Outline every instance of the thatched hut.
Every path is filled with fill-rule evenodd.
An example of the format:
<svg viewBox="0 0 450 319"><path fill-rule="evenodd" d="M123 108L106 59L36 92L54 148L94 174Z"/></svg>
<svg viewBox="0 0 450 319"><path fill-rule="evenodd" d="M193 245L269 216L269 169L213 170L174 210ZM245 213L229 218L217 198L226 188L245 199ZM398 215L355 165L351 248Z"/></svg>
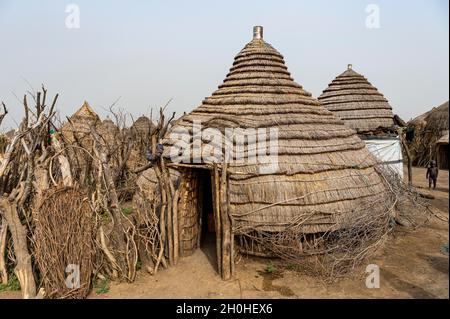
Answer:
<svg viewBox="0 0 450 319"><path fill-rule="evenodd" d="M437 160L439 167L442 168L448 169L448 144L444 143L448 140L449 122L449 103L448 101L438 106L408 122L408 128L414 132L412 140L410 142L410 149L412 150L414 159L413 164L419 166L427 166L431 160Z"/></svg>
<svg viewBox="0 0 450 319"><path fill-rule="evenodd" d="M348 126L356 131L360 138L364 140L369 150L383 163L391 168L401 177L403 176L403 166L401 146L401 142L397 132L397 128L394 114L390 105L387 100L365 77L354 70L350 63L347 69L341 74L334 79L318 98L322 105L344 121Z"/></svg>
<svg viewBox="0 0 450 319"><path fill-rule="evenodd" d="M149 148L150 144L151 133L155 126L151 120L147 117L142 115L134 122L130 129L135 142L128 161L127 165L132 169L136 169L146 164L145 155L146 157L146 152Z"/></svg>
<svg viewBox="0 0 450 319"><path fill-rule="evenodd" d="M151 130L155 127L151 120L147 117L143 115L142 115L133 123L132 128L133 128L140 134L138 135L147 136L150 134Z"/></svg>
<svg viewBox="0 0 450 319"><path fill-rule="evenodd" d="M120 142L117 139L117 135L119 134L120 130L118 126L108 117L106 119L102 121L97 123L96 127L99 134L104 140L105 143L112 149L114 149L114 146Z"/></svg>
<svg viewBox="0 0 450 319"><path fill-rule="evenodd" d="M86 146L90 146L88 148L92 145L92 141L90 137L90 126L95 125L101 121L98 115L97 115L86 100L82 105L73 115L69 117L68 121L61 128L61 133L68 141L72 141L77 138L81 143L86 143L85 147Z"/></svg>
<svg viewBox="0 0 450 319"><path fill-rule="evenodd" d="M298 232L306 236L339 228L343 219L357 216L369 201L374 210L381 209L382 205L372 204L382 202L385 195L385 187L374 166L377 162L354 131L323 106L291 78L281 54L262 38L262 27L254 27L254 38L238 53L230 70L224 81L212 95L204 99L201 105L179 120L171 129L166 139L164 156L172 161L171 167L176 167L181 173L181 186L178 216L180 249L182 255L189 255L200 245L209 220L214 224L218 265L223 277L227 278L225 263L230 263L233 270L233 263L235 243L241 252L258 255L269 255L253 236L256 230L259 234L282 232L294 224ZM233 148L232 156L227 157L227 146L235 146L242 135L238 130L245 131L242 149ZM271 136L266 143L261 143L261 130ZM276 151L266 158L268 145L273 143ZM305 216L309 218L299 223Z"/></svg>

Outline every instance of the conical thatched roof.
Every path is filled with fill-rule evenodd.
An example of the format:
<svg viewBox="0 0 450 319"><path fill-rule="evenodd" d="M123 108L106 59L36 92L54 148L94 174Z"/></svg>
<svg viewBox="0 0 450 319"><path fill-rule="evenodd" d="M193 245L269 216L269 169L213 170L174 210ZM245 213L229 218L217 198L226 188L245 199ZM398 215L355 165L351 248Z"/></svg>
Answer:
<svg viewBox="0 0 450 319"><path fill-rule="evenodd" d="M448 134L449 126L449 102L447 101L437 107L432 108L430 111L420 115L408 122L408 127L413 128L414 130L414 140L410 143L413 145L409 148L413 150L414 158L413 164L420 166L427 166L431 160L435 158L435 150L430 151L430 148L437 143L439 139Z"/></svg>
<svg viewBox="0 0 450 319"><path fill-rule="evenodd" d="M203 131L207 128L215 128L223 132L225 128L278 128L278 171L268 174L260 173L261 164L247 162L243 164L231 163L229 167L229 203L236 227L242 229L248 226L270 231L280 231L304 213L316 212L302 227L303 231L309 233L329 230L331 226L337 228L341 219L361 209L367 201L376 203L383 199L385 189L383 183L373 167L377 160L367 151L364 143L355 133L329 111L293 80L285 65L283 56L269 44L263 40L260 32L252 39L235 58L232 68L219 88L198 107L175 124L170 133L177 133L185 136L186 131L192 132L192 122L201 121ZM255 143L247 141L243 153L246 154L259 146ZM169 156L170 148L177 141L166 138L165 156ZM204 136L202 143L210 143L210 139ZM186 139L192 141L192 133ZM202 165L208 161L201 160Z"/></svg>
<svg viewBox="0 0 450 319"><path fill-rule="evenodd" d="M449 101L447 101L442 104L436 107L434 107L429 111L422 114L413 119L408 122L408 126L413 126L419 129L422 129L427 127L434 130L438 131L447 130L449 129Z"/></svg>
<svg viewBox="0 0 450 319"><path fill-rule="evenodd" d="M132 126L138 133L138 134L143 135L149 134L152 128L154 128L154 125L151 120L147 117L142 115L134 122Z"/></svg>
<svg viewBox="0 0 450 319"><path fill-rule="evenodd" d="M100 121L99 117L93 110L86 100L83 105L69 118L70 122L64 124L62 128L63 133L74 132L79 135L83 136L84 135L90 134L90 127L94 124Z"/></svg>
<svg viewBox="0 0 450 319"><path fill-rule="evenodd" d="M449 130L449 103L448 101L437 107L432 109L425 119L426 123L426 129L432 129L438 131L442 131Z"/></svg>
<svg viewBox="0 0 450 319"><path fill-rule="evenodd" d="M347 70L334 79L318 98L321 104L340 118L350 127L354 129L359 133L365 133L388 130L394 126L392 108L384 96L362 75L354 71L350 64Z"/></svg>
<svg viewBox="0 0 450 319"><path fill-rule="evenodd" d="M103 138L107 145L111 147L116 144L120 142L118 141L117 140L117 134L119 134L119 128L108 116L106 119L102 121L97 123L97 130L100 136Z"/></svg>

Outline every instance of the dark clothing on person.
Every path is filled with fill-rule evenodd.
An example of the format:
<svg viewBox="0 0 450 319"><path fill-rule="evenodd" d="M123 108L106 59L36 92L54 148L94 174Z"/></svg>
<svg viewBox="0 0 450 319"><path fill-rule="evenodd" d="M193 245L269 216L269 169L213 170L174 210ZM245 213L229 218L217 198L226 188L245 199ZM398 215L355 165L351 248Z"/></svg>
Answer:
<svg viewBox="0 0 450 319"><path fill-rule="evenodd" d="M433 189L435 189L438 176L438 168L435 161L431 161L430 166L427 168L426 177L429 181L429 188L431 188L432 183L433 185Z"/></svg>

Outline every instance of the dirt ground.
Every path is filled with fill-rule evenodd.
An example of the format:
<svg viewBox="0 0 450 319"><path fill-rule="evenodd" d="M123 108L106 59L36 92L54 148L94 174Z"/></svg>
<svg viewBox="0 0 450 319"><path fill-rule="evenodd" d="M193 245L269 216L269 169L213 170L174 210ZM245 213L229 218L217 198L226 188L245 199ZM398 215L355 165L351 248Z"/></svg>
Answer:
<svg viewBox="0 0 450 319"><path fill-rule="evenodd" d="M343 279L333 284L326 284L312 277L287 270L280 270L279 262L273 261L276 271L272 273L265 271L270 260L261 258L241 258L236 267L236 279L225 282L221 280L216 272L214 263L208 251L199 249L192 256L180 259L179 264L175 267L160 270L154 277L144 272L139 272L136 280L133 284L121 283L110 283L108 293L98 293L98 289L93 290L88 298L449 298L449 260L448 253L444 251L444 246L449 244L449 224L433 218L425 227L414 230L398 226L395 233L373 259L369 263L378 265L380 269L380 288L368 289L365 284L365 277ZM420 188L420 192L431 194L435 199L428 199L445 217L449 216L449 180L448 171L441 170L436 190L429 191L424 168L414 168L413 182L415 186ZM0 292L0 298L13 298L20 297L19 292Z"/></svg>

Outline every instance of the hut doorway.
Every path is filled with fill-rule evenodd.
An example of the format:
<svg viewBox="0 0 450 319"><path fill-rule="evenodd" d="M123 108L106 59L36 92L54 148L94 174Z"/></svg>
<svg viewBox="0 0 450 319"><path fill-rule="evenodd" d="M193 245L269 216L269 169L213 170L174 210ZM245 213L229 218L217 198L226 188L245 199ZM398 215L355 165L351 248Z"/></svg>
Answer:
<svg viewBox="0 0 450 319"><path fill-rule="evenodd" d="M449 150L449 144L439 144L437 148L437 162L440 169L449 169L449 156L448 158Z"/></svg>
<svg viewBox="0 0 450 319"><path fill-rule="evenodd" d="M182 171L182 185L180 195L180 202L178 206L179 236L180 243L179 248L180 256L185 257L194 253L197 249L201 249L218 273L226 280L230 279L234 272L234 236L230 219L229 220L227 209L227 202L228 198L226 177L220 174L216 165L213 170L206 167L200 166L197 168L190 168Z"/></svg>
<svg viewBox="0 0 450 319"><path fill-rule="evenodd" d="M199 194L199 199L202 203L199 207L199 228L200 232L199 239L199 247L207 257L211 265L217 270L216 237L213 198L212 177L210 171L205 169L198 170Z"/></svg>
<svg viewBox="0 0 450 319"><path fill-rule="evenodd" d="M183 185L181 193L181 205L179 205L180 237L180 255L185 257L194 253L197 249L201 249L208 258L212 265L217 268L216 242L214 202L213 198L214 194L211 172L210 170L201 168L197 169L191 169L183 171Z"/></svg>

